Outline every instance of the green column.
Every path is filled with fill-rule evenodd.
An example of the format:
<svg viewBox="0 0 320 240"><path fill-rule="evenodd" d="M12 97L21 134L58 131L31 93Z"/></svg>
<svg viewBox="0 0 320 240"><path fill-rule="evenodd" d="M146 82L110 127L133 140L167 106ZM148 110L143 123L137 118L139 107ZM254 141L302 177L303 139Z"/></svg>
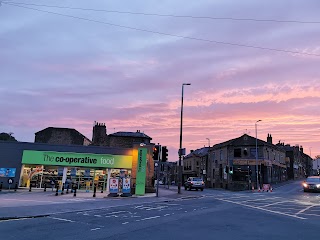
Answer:
<svg viewBox="0 0 320 240"><path fill-rule="evenodd" d="M147 149L145 148L138 148L138 157L137 166L136 179L136 183L135 194L138 195L143 195L145 194L146 176L146 172L147 154Z"/></svg>

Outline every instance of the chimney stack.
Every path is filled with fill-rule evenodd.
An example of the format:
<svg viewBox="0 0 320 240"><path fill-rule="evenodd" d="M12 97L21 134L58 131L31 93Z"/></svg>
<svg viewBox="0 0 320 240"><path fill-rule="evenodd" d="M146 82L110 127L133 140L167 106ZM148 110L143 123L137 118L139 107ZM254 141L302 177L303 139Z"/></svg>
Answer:
<svg viewBox="0 0 320 240"><path fill-rule="evenodd" d="M271 134L268 134L267 139L267 143L273 144L272 143L272 138Z"/></svg>

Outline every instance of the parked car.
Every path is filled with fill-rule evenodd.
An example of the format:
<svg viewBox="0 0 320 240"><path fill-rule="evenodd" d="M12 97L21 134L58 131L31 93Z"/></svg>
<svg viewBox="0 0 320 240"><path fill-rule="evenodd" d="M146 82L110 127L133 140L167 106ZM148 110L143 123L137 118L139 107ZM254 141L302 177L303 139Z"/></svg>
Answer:
<svg viewBox="0 0 320 240"><path fill-rule="evenodd" d="M189 191L193 189L197 189L196 190L200 189L202 192L204 188L204 183L202 179L197 177L189 177L187 181L184 184L184 186L185 190L189 190Z"/></svg>
<svg viewBox="0 0 320 240"><path fill-rule="evenodd" d="M320 176L311 176L309 177L302 183L304 192L310 192L308 191L316 192L320 192Z"/></svg>

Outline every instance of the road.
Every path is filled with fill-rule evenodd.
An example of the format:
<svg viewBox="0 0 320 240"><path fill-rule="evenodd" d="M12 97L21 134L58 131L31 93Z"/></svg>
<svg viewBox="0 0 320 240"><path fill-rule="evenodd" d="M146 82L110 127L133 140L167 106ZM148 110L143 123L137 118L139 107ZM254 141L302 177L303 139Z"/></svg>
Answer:
<svg viewBox="0 0 320 240"><path fill-rule="evenodd" d="M320 194L312 193L303 193L300 182L294 182L276 189L272 192L232 192L207 189L203 192L197 191L183 191L181 196L172 195L161 199L149 202L144 199L139 199L121 206L117 205L104 208L53 214L42 217L0 221L1 239L9 240L14 239L90 239L195 239L302 239L309 239L318 237L320 228Z"/></svg>

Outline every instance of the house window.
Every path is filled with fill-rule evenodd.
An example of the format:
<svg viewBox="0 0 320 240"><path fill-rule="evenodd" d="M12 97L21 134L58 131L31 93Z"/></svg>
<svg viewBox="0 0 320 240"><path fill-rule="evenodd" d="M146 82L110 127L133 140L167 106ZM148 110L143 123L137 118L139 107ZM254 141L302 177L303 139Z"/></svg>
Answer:
<svg viewBox="0 0 320 240"><path fill-rule="evenodd" d="M250 157L256 157L256 148L250 148Z"/></svg>
<svg viewBox="0 0 320 240"><path fill-rule="evenodd" d="M241 157L241 148L237 148L235 149L234 150L234 157Z"/></svg>

